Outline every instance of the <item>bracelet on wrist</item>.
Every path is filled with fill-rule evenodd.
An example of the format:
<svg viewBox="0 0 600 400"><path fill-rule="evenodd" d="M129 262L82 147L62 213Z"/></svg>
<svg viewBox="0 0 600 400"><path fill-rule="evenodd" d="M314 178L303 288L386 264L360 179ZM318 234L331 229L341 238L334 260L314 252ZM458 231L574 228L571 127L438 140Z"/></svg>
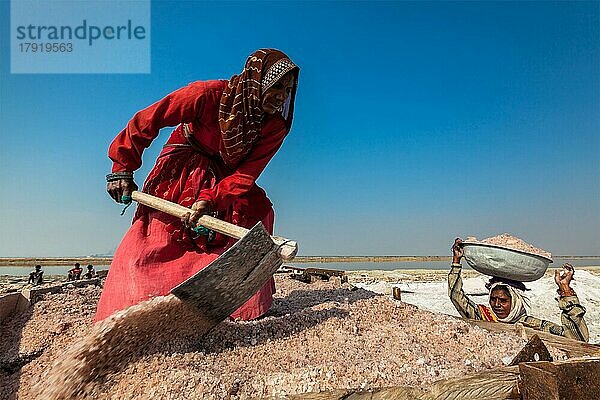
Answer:
<svg viewBox="0 0 600 400"><path fill-rule="evenodd" d="M453 263L455 262L451 263L451 266L454 267L461 267L463 266L459 263Z"/></svg>
<svg viewBox="0 0 600 400"><path fill-rule="evenodd" d="M559 288L557 291L557 292L561 298L562 297L574 296L576 295L575 291L571 288L564 289L564 290Z"/></svg>
<svg viewBox="0 0 600 400"><path fill-rule="evenodd" d="M109 182L117 181L123 179L129 179L133 180L133 172L124 171L122 172L114 172L106 175L106 181Z"/></svg>

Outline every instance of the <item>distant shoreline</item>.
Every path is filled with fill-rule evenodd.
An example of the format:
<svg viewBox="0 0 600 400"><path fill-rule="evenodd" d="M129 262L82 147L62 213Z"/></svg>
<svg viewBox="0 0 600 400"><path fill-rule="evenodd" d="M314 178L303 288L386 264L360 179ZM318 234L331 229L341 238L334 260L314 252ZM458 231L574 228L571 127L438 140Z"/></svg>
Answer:
<svg viewBox="0 0 600 400"><path fill-rule="evenodd" d="M416 262L439 261L451 261L451 256L298 256L290 262L295 263L331 263L335 262L339 263L368 262ZM46 257L33 257L29 258L0 258L0 267L30 266L38 264L44 266L54 266L71 265L77 262L83 265L91 264L94 265L110 265L112 261L112 257L66 257L58 258ZM600 256L585 256L557 255L552 258L561 259L600 259Z"/></svg>

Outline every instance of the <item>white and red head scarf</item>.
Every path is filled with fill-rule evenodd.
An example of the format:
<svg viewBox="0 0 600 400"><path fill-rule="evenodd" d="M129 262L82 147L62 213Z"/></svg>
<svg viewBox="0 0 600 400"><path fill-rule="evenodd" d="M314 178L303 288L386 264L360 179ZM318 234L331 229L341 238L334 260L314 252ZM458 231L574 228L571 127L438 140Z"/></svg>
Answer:
<svg viewBox="0 0 600 400"><path fill-rule="evenodd" d="M507 323L514 323L527 314L530 307L530 300L522 289L501 281L497 281L489 285L489 295L491 296L492 291L497 288L501 288L507 290L511 298L511 310L506 318L498 318L499 321Z"/></svg>

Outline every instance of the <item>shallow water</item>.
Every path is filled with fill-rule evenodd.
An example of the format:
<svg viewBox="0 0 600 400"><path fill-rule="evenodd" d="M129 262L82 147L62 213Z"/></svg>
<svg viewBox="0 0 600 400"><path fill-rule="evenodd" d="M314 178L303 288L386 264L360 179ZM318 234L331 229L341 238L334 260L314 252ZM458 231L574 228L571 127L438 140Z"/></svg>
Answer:
<svg viewBox="0 0 600 400"><path fill-rule="evenodd" d="M284 264L302 268L313 268L336 269L349 271L364 270L381 270L388 271L400 269L447 270L450 263L446 261L414 261L412 262L340 262L318 263L296 263L292 262ZM575 266L600 266L600 258L572 259L555 257L549 267L560 267L563 263L568 262ZM463 266L469 268L464 261Z"/></svg>
<svg viewBox="0 0 600 400"><path fill-rule="evenodd" d="M17 266L0 266L0 275L19 276L28 276L30 272L34 269L34 265L25 267ZM65 265L60 266L43 266L42 268L45 276L56 275L62 275L67 276L68 272L74 266ZM106 270L110 267L107 265L102 266L94 266L95 271ZM87 265L82 265L84 274L87 270Z"/></svg>
<svg viewBox="0 0 600 400"><path fill-rule="evenodd" d="M301 268L318 268L344 270L348 271L365 270L383 270L388 271L400 269L444 270L449 268L449 262L445 261L413 261L411 262L336 262L318 263L314 262L308 263L285 263L285 265ZM600 258L570 259L556 257L550 267L559 267L565 262L569 262L574 266L600 266ZM21 276L26 276L32 271L34 266L21 267L17 266L4 266L0 265L0 275ZM46 275L67 275L68 271L72 266L44 266L43 269ZM110 269L106 264L99 266L94 266L97 271ZM468 268L466 262L462 264ZM84 271L86 266L82 264Z"/></svg>

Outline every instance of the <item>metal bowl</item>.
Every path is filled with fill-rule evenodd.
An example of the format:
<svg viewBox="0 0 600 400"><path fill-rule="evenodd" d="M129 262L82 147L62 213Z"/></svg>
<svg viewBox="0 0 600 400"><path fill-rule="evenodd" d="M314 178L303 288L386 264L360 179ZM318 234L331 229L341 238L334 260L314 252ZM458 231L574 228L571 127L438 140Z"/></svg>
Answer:
<svg viewBox="0 0 600 400"><path fill-rule="evenodd" d="M463 242L462 245L464 249L464 257L468 264L475 270L486 275L510 279L523 282L529 282L537 280L543 276L552 260L552 259L537 255L491 244Z"/></svg>

